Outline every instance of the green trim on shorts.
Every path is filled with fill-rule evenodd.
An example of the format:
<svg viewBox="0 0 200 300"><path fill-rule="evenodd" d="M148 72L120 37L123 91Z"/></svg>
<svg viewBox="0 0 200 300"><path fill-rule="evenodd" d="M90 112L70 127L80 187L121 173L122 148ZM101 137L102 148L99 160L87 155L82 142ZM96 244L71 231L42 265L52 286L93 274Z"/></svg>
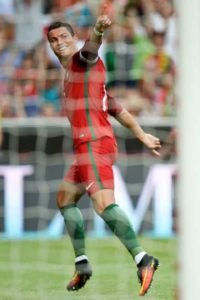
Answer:
<svg viewBox="0 0 200 300"><path fill-rule="evenodd" d="M84 93L85 103L86 115L89 129L93 140L96 140L96 136L92 122L92 118L91 118L89 106L88 91L89 87L88 85L88 81L90 70L89 68L85 73L84 78Z"/></svg>
<svg viewBox="0 0 200 300"><path fill-rule="evenodd" d="M91 162L91 163L95 176L100 189L104 189L104 186L99 175L98 169L96 164L95 161L94 155L93 155L91 146L90 142L87 142L88 150Z"/></svg>

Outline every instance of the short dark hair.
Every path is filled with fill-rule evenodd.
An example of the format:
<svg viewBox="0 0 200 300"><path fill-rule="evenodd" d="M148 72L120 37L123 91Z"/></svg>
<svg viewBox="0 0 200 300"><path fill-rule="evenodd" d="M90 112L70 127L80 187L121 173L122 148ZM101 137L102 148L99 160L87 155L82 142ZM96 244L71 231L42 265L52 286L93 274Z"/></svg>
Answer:
<svg viewBox="0 0 200 300"><path fill-rule="evenodd" d="M73 27L68 23L57 21L52 23L48 26L47 31L47 37L49 36L49 32L52 30L62 27L64 27L69 31L72 36L76 35L75 34Z"/></svg>

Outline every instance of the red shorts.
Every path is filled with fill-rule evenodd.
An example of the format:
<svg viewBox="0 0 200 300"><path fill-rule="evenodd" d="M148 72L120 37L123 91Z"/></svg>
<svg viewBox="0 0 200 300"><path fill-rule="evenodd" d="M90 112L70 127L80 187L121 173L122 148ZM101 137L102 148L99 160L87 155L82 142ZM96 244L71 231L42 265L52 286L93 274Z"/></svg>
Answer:
<svg viewBox="0 0 200 300"><path fill-rule="evenodd" d="M79 145L75 152L76 159L75 160L64 177L64 181L79 185L90 195L102 189L114 189L114 178L112 166L115 160L117 152L117 146L115 140L109 137L105 137L95 141L86 142Z"/></svg>

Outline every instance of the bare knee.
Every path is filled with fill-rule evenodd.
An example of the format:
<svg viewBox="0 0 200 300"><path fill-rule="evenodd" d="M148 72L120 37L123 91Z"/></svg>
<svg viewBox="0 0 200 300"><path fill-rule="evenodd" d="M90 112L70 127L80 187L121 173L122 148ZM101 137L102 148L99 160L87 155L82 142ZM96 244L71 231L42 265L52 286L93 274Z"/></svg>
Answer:
<svg viewBox="0 0 200 300"><path fill-rule="evenodd" d="M72 204L76 204L79 200L82 195L81 191L73 185L71 184L65 183L61 185L57 193L57 198L56 196L57 204L58 208L64 207L64 206Z"/></svg>
<svg viewBox="0 0 200 300"><path fill-rule="evenodd" d="M114 195L113 190L105 189L97 192L91 196L94 208L97 214L101 216L106 207L114 203L115 203Z"/></svg>
<svg viewBox="0 0 200 300"><path fill-rule="evenodd" d="M65 196L66 192L62 187L58 190L56 199L58 208L60 208L68 204L65 204Z"/></svg>

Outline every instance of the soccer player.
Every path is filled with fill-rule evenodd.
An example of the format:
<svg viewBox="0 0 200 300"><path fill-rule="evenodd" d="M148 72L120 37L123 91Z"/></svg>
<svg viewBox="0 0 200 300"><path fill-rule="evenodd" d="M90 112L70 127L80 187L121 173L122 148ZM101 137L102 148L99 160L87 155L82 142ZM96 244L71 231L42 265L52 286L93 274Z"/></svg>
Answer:
<svg viewBox="0 0 200 300"><path fill-rule="evenodd" d="M137 273L141 286L139 294L142 296L147 292L150 286L155 272L159 264L158 259L147 254L139 243L135 233L126 215L115 202L114 193L114 183L112 166L116 158L117 146L112 127L108 119L108 114L112 115L124 126L130 129L135 136L140 140L156 155L159 156L160 142L158 138L144 132L133 116L114 99L107 94L105 87L105 69L102 61L98 55L98 51L101 44L104 32L111 24L109 16L103 13L97 19L97 21L88 39L82 48L78 51L76 47L77 43L77 37L73 29L70 24L61 22L55 22L50 25L48 29L48 40L53 51L66 71L64 83L65 101L65 106L72 131L75 159L65 176L57 195L57 203L65 222L67 230L73 246L75 255L75 272L73 277L67 286L68 291L73 291L78 290L83 287L92 274L92 269L86 254L85 243L84 223L82 214L76 204L84 193L87 192L91 199L95 210L102 218L111 230L120 240L127 249L135 261L137 268Z"/></svg>

